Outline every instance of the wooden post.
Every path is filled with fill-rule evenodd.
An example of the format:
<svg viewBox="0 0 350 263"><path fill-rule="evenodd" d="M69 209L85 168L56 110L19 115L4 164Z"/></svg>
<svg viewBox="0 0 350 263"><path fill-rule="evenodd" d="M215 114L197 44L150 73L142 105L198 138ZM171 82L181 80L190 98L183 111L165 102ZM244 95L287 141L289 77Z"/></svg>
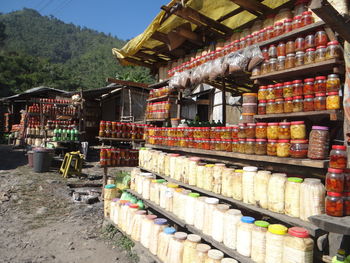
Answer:
<svg viewBox="0 0 350 263"><path fill-rule="evenodd" d="M223 79L222 86L222 122L226 127L226 87L225 82Z"/></svg>
<svg viewBox="0 0 350 263"><path fill-rule="evenodd" d="M177 102L178 100L177 111L177 115L176 117L180 119L181 117L181 105L182 93L179 89L178 94Z"/></svg>

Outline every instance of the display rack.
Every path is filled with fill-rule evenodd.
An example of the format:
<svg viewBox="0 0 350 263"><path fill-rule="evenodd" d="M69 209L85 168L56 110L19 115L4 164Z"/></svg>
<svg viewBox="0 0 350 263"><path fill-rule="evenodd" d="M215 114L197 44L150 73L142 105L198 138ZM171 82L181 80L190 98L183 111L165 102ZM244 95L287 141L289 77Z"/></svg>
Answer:
<svg viewBox="0 0 350 263"><path fill-rule="evenodd" d="M300 112L288 113L274 114L258 115L254 115L254 119L258 120L279 119L298 118L302 117L303 118L326 117L327 117L332 121L343 120L344 115L342 110L324 110L322 111L318 111Z"/></svg>
<svg viewBox="0 0 350 263"><path fill-rule="evenodd" d="M117 138L101 137L97 136L95 137L101 141L109 141L126 142L143 142L146 140L142 139L138 139L126 138Z"/></svg>
<svg viewBox="0 0 350 263"><path fill-rule="evenodd" d="M309 218L312 223L316 225L320 228L328 232L336 233L350 236L350 216L344 217L332 217L325 214L321 215L313 216Z"/></svg>

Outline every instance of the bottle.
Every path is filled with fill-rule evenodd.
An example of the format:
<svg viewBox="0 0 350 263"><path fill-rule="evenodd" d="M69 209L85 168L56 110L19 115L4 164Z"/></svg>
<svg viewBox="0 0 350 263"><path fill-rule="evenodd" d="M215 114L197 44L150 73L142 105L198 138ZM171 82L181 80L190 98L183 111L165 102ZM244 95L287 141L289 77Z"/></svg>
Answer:
<svg viewBox="0 0 350 263"><path fill-rule="evenodd" d="M62 139L62 130L60 129L58 129L58 132L57 137L56 135L58 141L61 141Z"/></svg>

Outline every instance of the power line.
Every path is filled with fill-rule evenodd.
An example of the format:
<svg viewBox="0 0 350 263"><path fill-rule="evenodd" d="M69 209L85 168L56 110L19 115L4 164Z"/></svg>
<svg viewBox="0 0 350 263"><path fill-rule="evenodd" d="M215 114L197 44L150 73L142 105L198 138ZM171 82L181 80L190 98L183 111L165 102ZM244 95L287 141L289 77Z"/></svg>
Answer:
<svg viewBox="0 0 350 263"><path fill-rule="evenodd" d="M72 1L73 0L67 0L63 2L52 11L52 13L56 15L56 16L66 8Z"/></svg>
<svg viewBox="0 0 350 263"><path fill-rule="evenodd" d="M53 2L53 0L48 0L48 2L38 11L41 12Z"/></svg>
<svg viewBox="0 0 350 263"><path fill-rule="evenodd" d="M46 0L43 0L39 2L40 3L36 5L35 8L36 10L40 9L40 7L44 4Z"/></svg>

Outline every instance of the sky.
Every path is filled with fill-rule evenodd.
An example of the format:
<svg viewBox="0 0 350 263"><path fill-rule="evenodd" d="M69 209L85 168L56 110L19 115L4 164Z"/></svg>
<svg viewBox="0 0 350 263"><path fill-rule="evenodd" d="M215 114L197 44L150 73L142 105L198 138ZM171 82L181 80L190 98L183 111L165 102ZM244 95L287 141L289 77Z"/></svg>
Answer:
<svg viewBox="0 0 350 263"><path fill-rule="evenodd" d="M0 13L7 13L25 8L29 8L37 10L41 15L52 15L61 20L67 23L71 23L82 26L112 35L124 40L128 40L143 32L153 19L160 11L160 7L170 2L170 0L0 0Z"/></svg>

